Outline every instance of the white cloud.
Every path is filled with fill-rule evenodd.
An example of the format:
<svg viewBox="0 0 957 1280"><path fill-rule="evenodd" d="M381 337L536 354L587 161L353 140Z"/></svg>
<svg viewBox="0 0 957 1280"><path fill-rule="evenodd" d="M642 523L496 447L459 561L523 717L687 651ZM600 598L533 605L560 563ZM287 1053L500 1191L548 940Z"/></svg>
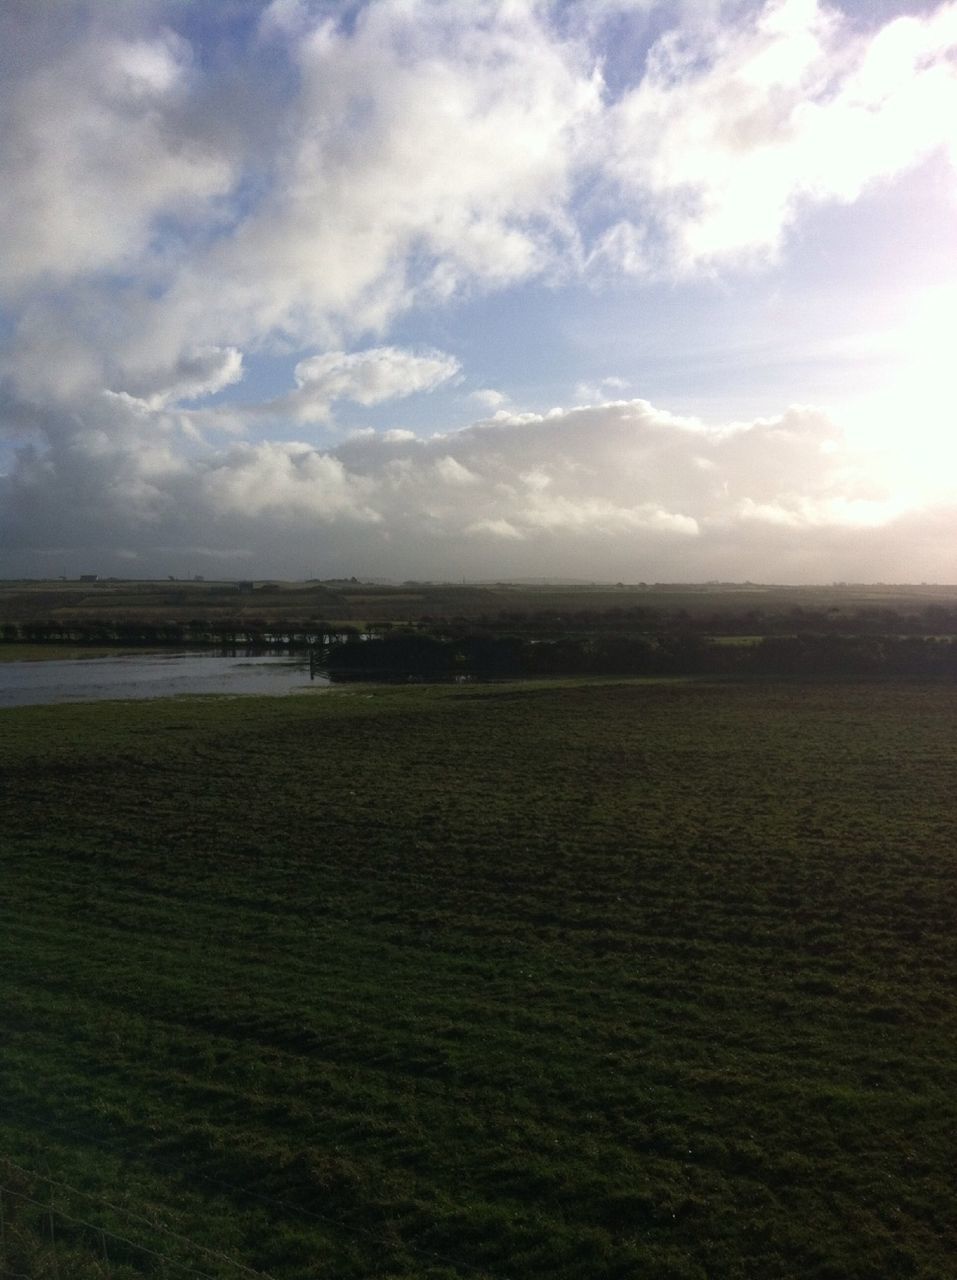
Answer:
<svg viewBox="0 0 957 1280"><path fill-rule="evenodd" d="M469 486L479 482L480 478L450 455L446 455L436 461L434 465L435 476L442 482L455 487Z"/></svg>
<svg viewBox="0 0 957 1280"><path fill-rule="evenodd" d="M197 473L200 493L208 499L214 514L239 514L245 519L269 514L284 522L311 518L325 522L340 521L379 522L380 516L365 501L370 489L369 484L348 473L338 459L306 444L266 442L258 445L237 445L226 454L212 460Z"/></svg>
<svg viewBox="0 0 957 1280"><path fill-rule="evenodd" d="M469 393L469 398L479 404L491 410L497 410L507 403L508 399L507 395L495 389L489 388L482 388Z"/></svg>
<svg viewBox="0 0 957 1280"><path fill-rule="evenodd" d="M489 535L495 539L516 540L522 540L523 535L515 526L505 519L487 519L477 520L466 526L464 531L468 536L481 535Z"/></svg>
<svg viewBox="0 0 957 1280"><path fill-rule="evenodd" d="M576 403L585 405L605 401L616 392L624 390L628 385L628 381L617 376L610 376L599 379L596 383L579 382L574 389L574 396Z"/></svg>
<svg viewBox="0 0 957 1280"><path fill-rule="evenodd" d="M200 398L211 395L241 380L243 375L243 358L241 352L234 347L223 349L210 347L184 352L172 367L130 371L120 392L140 401L149 409L162 408L173 402Z"/></svg>
<svg viewBox="0 0 957 1280"><path fill-rule="evenodd" d="M198 434L204 425L323 422L339 400L370 408L450 382L461 370L455 354L407 348L414 325L397 334L399 316L432 307L431 334L445 335L449 310L463 295L586 274L599 288L615 275L705 274L773 256L808 204L855 201L870 186L946 149L957 164L957 2L864 33L819 0L745 0L729 8L716 2L660 7L684 16L649 52L643 75L625 87L603 83L601 32L654 6L641 0L602 0L589 10L529 0L380 0L351 12L306 0L274 0L244 44L234 6L212 6L201 24L167 0L65 2L61 7L15 3L0 13L0 304L0 432L21 448L1 455L0 548L24 564L42 548L121 548L147 562L178 548L274 559L270 570L313 571L324 556L363 554L373 571L442 572L442 565L497 573L492 546L529 572L552 573L573 562L590 576L626 577L636 555L703 577L802 574L825 546L854 564L851 537L872 548L892 525L929 547L916 518L865 468L826 414L805 407L717 431L635 400L607 404L629 388L612 377L577 385L578 410L523 414L492 386L465 393L493 419L426 441L402 431L359 433L332 450L276 439L213 449ZM243 406L189 407L236 384L263 354L296 362L287 394ZM899 392L891 430L947 401L944 355Z"/></svg>
<svg viewBox="0 0 957 1280"><path fill-rule="evenodd" d="M275 417L297 422L315 422L327 420L334 401L347 400L367 407L423 391L430 391L456 375L459 370L458 360L438 351L416 353L393 347L378 347L352 353L332 351L302 359L295 367L294 373L297 389L281 397L259 404L244 407L243 414L250 417Z"/></svg>
<svg viewBox="0 0 957 1280"><path fill-rule="evenodd" d="M295 370L296 380L300 387L329 400L346 399L368 406L423 390L430 390L459 371L458 361L442 353L415 354L392 347L381 347L350 354L340 352L324 353L299 362Z"/></svg>
<svg viewBox="0 0 957 1280"><path fill-rule="evenodd" d="M266 39L279 37L284 38L300 36L307 30L310 24L309 6L302 0L271 0L261 16L259 24L259 35Z"/></svg>
<svg viewBox="0 0 957 1280"><path fill-rule="evenodd" d="M330 7L283 0L263 10L261 38L207 63L172 23L178 11L160 1L116 7L64 5L61 39L41 6L20 8L5 32L23 57L8 55L1 90L0 291L18 307L17 377L49 377L65 395L90 382L124 391L145 370L174 369L198 350L234 348L246 354L280 338L292 349L333 349L382 332L405 310L445 302L470 289L506 288L535 277L708 271L722 262L772 254L807 201L852 201L874 180L901 172L939 147L957 148L957 2L863 36L817 0L777 0L741 5L735 27L696 6L650 50L643 78L611 101L600 76L602 22L571 20L568 10L536 3L458 5L434 0L378 0L341 24ZM637 22L638 3L602 4Z"/></svg>
<svg viewBox="0 0 957 1280"><path fill-rule="evenodd" d="M872 182L898 174L940 148L957 148L957 5L948 2L924 17L901 17L868 37L856 36L839 12L813 0L770 0L737 28L709 25L698 35L691 29L669 31L651 52L645 77L609 111L609 171L627 196L643 203L658 234L661 262L681 272L699 271L727 259L774 255L803 204L812 201L854 201ZM646 258L645 237L626 220L606 231L593 250L595 260L617 258L623 270L639 271Z"/></svg>
<svg viewBox="0 0 957 1280"><path fill-rule="evenodd" d="M123 546L160 569L190 548L205 546L222 556L239 547L267 572L294 575L334 570L341 557L398 576L576 574L613 579L728 576L785 580L848 576L866 547L881 548L890 528L921 525L868 471L867 459L849 449L835 424L820 411L796 407L779 416L712 429L636 400L488 423L423 439L401 432L361 432L326 450L304 442L266 442L199 448L178 432L176 413L139 411L115 401L106 430L95 424L100 412L91 403L69 431L49 432L47 449L24 448L10 475L0 478L0 541L12 558L18 549L75 546L77 559ZM943 562L940 550L934 564L911 565L910 576L931 577Z"/></svg>
<svg viewBox="0 0 957 1280"><path fill-rule="evenodd" d="M532 5L468 7L417 0L384 0L363 9L348 32L325 17L303 30L301 10L292 25L280 23L302 86L284 124L284 147L273 160L274 181L261 205L180 275L165 304L184 317L197 317L215 342L277 331L292 333L297 340L382 329L412 302L446 298L473 282L497 288L548 270L578 242L568 210L583 131L600 110L600 88L590 56L577 43L558 40ZM215 294L207 288L210 277L219 281Z"/></svg>
<svg viewBox="0 0 957 1280"><path fill-rule="evenodd" d="M10 69L0 94L4 126L0 134L0 165L6 178L0 189L0 235L5 249L0 261L0 289L17 292L38 279L62 280L123 266L148 249L152 222L161 214L188 220L209 214L210 202L228 193L237 175L233 157L210 147L183 110L197 79L188 45L168 30L147 39L109 38L99 29L45 64Z"/></svg>
<svg viewBox="0 0 957 1280"><path fill-rule="evenodd" d="M552 24L549 6L527 3L459 5L428 0L381 0L360 10L353 24L337 24L327 7L282 0L263 11L264 42L243 49L230 73L204 68L186 39L162 25L163 5L131 5L118 23L113 6L93 4L87 29L62 48L46 30L49 59L12 59L0 96L3 117L0 286L21 291L36 281L136 269L154 288L137 306L154 342L175 343L187 327L194 345L244 346L278 330L302 343L384 327L412 303L445 298L470 285L501 287L546 272L579 268L647 273L666 263L691 272L726 257L773 252L806 200L853 200L873 180L898 173L941 146L955 150L957 4L947 2L922 17L901 18L864 37L819 0L776 0L739 6L739 23L722 25L698 4L650 50L643 78L612 102L602 99L600 22ZM617 215L581 250L576 201L579 186L596 178L616 194ZM299 81L271 95L262 52L284 57ZM165 217L184 227L182 240L156 240L157 223ZM32 19L22 11L11 38L29 47ZM599 8L606 16L653 7L616 0Z"/></svg>

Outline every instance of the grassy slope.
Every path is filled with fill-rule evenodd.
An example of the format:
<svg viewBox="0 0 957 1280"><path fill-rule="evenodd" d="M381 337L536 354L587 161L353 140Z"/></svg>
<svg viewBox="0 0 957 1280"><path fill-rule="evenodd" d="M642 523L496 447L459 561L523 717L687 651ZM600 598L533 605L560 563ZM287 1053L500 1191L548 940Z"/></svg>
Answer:
<svg viewBox="0 0 957 1280"><path fill-rule="evenodd" d="M97 1197L57 1191L57 1207L219 1277L240 1272L126 1217L128 1208L282 1279L490 1275L518 1277L952 1277L957 1246L952 1177L956 1115L957 689L563 685L333 693L323 698L194 701L39 708L0 712L2 871L0 959L2 1150L22 1167L40 1169ZM92 1231L57 1221L61 1277L152 1275L148 1255L110 1240L108 1264ZM6 1196L7 1265L38 1277L54 1271L39 1209ZM0 1164L2 1184L45 1203L49 1188Z"/></svg>

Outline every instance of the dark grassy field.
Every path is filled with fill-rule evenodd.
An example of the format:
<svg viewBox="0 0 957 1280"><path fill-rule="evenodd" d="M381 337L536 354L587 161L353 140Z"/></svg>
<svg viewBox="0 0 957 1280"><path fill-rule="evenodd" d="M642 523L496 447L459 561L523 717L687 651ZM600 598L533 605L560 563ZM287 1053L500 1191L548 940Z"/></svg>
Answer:
<svg viewBox="0 0 957 1280"><path fill-rule="evenodd" d="M106 704L0 711L0 921L2 1269L34 1277L240 1276L259 1271L281 1280L490 1276L581 1278L952 1278L957 1272L957 933L957 688L942 687L573 683L360 690L297 698Z"/></svg>

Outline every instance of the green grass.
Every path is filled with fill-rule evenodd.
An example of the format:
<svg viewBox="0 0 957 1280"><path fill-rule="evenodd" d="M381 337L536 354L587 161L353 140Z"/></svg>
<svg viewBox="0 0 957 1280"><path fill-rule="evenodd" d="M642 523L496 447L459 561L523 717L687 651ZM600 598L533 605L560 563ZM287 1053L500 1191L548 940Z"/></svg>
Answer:
<svg viewBox="0 0 957 1280"><path fill-rule="evenodd" d="M143 1245L217 1278L243 1274L169 1231L284 1280L438 1277L817 1277L821 1280L954 1277L957 1239L953 1176L957 1107L957 808L957 689L559 682L550 685L333 691L321 698L194 700L20 709L0 712L0 1009L0 1150L19 1167L1 1164L7 1268L60 1279L182 1274L134 1246ZM50 1185L26 1169L79 1190L55 1189L55 1259L48 1228Z"/></svg>

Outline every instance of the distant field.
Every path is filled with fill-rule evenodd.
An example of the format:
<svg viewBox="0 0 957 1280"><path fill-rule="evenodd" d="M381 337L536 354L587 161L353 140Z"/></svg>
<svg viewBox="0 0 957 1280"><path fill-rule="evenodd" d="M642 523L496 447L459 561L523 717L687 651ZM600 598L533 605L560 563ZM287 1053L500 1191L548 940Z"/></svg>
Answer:
<svg viewBox="0 0 957 1280"><path fill-rule="evenodd" d="M349 622L418 620L424 616L473 618L547 612L566 616L636 608L710 616L753 610L776 614L796 609L832 609L839 613L878 608L907 613L931 605L951 607L957 603L957 585L839 585L786 587L751 584L620 584L573 585L551 584L403 584L394 586L345 582L250 582L242 590L237 582L149 581L103 581L89 584L66 580L34 582L0 581L0 624L45 619L68 621L106 617L133 620L185 622L195 618L253 620L257 618Z"/></svg>
<svg viewBox="0 0 957 1280"><path fill-rule="evenodd" d="M71 1280L200 1274L237 1280L243 1266L282 1280L506 1278L953 1280L957 1245L954 1173L957 1091L957 687L579 682L361 690L301 698L77 705L0 711L0 994L4 1048L0 1058L0 1271Z"/></svg>

